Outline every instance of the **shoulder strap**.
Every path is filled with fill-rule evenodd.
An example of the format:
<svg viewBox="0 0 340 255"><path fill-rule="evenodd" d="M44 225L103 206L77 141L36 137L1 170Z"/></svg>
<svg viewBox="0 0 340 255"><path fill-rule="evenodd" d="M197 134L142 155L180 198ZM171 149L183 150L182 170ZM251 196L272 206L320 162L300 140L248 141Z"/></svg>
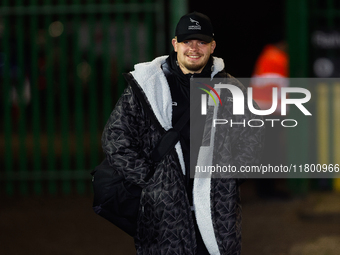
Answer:
<svg viewBox="0 0 340 255"><path fill-rule="evenodd" d="M189 120L190 118L190 108L187 108L186 110L175 125L163 135L157 144L152 153L152 158L155 162L159 162L163 157L173 149L179 140L180 138L180 132Z"/></svg>

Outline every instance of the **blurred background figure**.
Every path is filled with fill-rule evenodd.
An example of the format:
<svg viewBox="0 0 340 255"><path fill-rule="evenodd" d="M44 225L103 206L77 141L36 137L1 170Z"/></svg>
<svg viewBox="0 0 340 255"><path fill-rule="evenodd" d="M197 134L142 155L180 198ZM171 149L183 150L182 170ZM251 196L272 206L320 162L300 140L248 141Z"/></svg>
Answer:
<svg viewBox="0 0 340 255"><path fill-rule="evenodd" d="M257 103L261 109L269 109L272 105L272 90L274 87L278 88L278 92L280 92L280 88L288 85L287 82L288 73L289 73L287 48L288 48L286 40L281 40L276 42L265 45L263 49L256 62L252 76L252 81L254 81L251 86L253 87L253 98ZM280 93L278 93L278 104L276 110L273 114L275 116L280 116L281 114Z"/></svg>
<svg viewBox="0 0 340 255"><path fill-rule="evenodd" d="M256 62L253 73L250 86L253 88L253 98L262 110L270 109L273 103L273 98L272 94L273 88L277 88L277 97L278 97L276 110L268 117L272 119L282 119L281 112L281 88L288 86L289 66L288 47L287 43L281 35L274 32L273 34L269 35L270 40L268 44L265 45ZM285 143L285 138L284 127L281 125L275 124L274 126L272 122L266 122L266 133L264 153L263 155L262 164L275 166L280 165L285 165L285 152L286 148ZM256 182L256 187L258 195L264 199L285 199L289 197L288 192L277 187L279 180L271 179L258 179Z"/></svg>

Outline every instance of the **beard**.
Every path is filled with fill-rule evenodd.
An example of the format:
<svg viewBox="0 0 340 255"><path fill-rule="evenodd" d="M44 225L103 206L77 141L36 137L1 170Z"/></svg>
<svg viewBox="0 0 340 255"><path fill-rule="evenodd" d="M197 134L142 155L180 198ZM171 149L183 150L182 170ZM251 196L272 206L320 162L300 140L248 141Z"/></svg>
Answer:
<svg viewBox="0 0 340 255"><path fill-rule="evenodd" d="M177 52L177 61L184 74L189 73L200 73L206 65L208 62L210 55L202 53L197 53L199 52L192 53L188 52L180 53ZM188 57L191 55L193 56L197 56L200 58L192 58Z"/></svg>
<svg viewBox="0 0 340 255"><path fill-rule="evenodd" d="M206 64L206 63L203 62L198 64L190 63L183 63L183 66L188 70L194 72L196 72L202 69L203 69Z"/></svg>

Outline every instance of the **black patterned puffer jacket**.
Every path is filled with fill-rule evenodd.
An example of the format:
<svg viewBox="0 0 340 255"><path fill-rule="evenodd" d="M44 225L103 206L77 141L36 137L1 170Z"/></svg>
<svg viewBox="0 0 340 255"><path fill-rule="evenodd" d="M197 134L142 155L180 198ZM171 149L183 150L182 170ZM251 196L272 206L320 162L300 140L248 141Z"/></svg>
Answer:
<svg viewBox="0 0 340 255"><path fill-rule="evenodd" d="M171 123L172 104L170 90L165 76L160 65L165 62L167 56L162 56L150 62L136 65L135 70L127 76L129 85L125 90L112 113L105 127L102 138L103 149L110 163L116 171L132 183L143 187L138 218L138 228L135 240L137 255L152 255L195 255L196 245L193 218L184 183L184 161L180 143L157 164L151 161L151 152L164 132L172 127ZM199 229L205 244L210 254L239 255L241 250L241 210L238 180L230 178L195 178L193 192L195 213ZM213 138L216 143L214 148L210 146L214 153L213 163L217 160L222 163L231 162L236 165L247 165L257 163L263 142L263 128L251 129L216 130ZM214 69L212 73L212 77L224 69L223 60L214 57ZM146 183L144 179L151 168L155 170L153 177ZM253 118L247 109L244 118ZM221 116L227 118L231 116Z"/></svg>

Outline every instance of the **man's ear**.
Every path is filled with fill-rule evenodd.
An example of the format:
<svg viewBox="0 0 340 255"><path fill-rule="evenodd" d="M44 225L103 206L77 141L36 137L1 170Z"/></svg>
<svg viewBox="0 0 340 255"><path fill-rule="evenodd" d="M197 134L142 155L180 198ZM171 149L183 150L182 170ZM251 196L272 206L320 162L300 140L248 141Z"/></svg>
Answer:
<svg viewBox="0 0 340 255"><path fill-rule="evenodd" d="M212 54L213 53L215 48L216 48L216 42L214 39L211 43L211 50L210 54Z"/></svg>
<svg viewBox="0 0 340 255"><path fill-rule="evenodd" d="M173 38L172 40L172 44L175 52L177 52L177 43L178 43L176 38Z"/></svg>

